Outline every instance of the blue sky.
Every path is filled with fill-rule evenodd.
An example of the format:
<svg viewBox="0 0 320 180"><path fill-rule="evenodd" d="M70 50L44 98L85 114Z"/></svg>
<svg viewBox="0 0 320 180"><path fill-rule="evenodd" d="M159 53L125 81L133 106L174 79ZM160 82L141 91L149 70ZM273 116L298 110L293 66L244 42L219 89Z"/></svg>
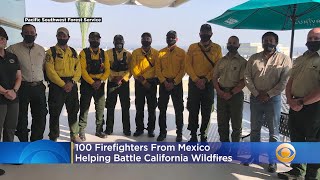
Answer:
<svg viewBox="0 0 320 180"><path fill-rule="evenodd" d="M140 45L140 37L143 32L150 32L153 36L153 46L165 46L165 36L168 31L172 29L177 31L179 40L177 45L184 46L188 46L192 43L199 41L199 31L201 24L206 23L206 21L218 16L229 8L242 3L247 0L190 0L190 1L176 8L168 8L154 9L142 6L131 6L127 5L107 6L96 2L95 10L93 16L103 18L103 23L91 23L89 31L97 31L101 34L103 45L107 45L108 48L112 46L112 42L114 34L123 34L127 46L136 46ZM77 17L77 12L75 2L67 3L60 3L49 0L26 0L26 15L29 17ZM51 46L56 43L56 39L55 34L58 27L64 26L69 29L71 38L70 45L81 47L81 35L79 23L34 23L37 28L38 36L36 41L44 46ZM211 24L213 29L213 35L212 40L217 43L224 46L229 36L233 35L237 35L242 43L253 42L261 42L261 35L267 31L247 30L238 30L228 29L217 25ZM295 47L303 47L306 41L306 36L309 30L296 30ZM289 46L291 31L274 31L280 36L280 43Z"/></svg>

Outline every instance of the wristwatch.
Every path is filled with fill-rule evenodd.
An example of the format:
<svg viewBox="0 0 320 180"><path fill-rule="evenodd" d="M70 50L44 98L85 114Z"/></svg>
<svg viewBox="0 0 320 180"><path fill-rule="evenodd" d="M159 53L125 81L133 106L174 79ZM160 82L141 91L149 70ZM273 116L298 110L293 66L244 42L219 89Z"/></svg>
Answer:
<svg viewBox="0 0 320 180"><path fill-rule="evenodd" d="M17 89L13 89L13 90L16 94L18 90Z"/></svg>

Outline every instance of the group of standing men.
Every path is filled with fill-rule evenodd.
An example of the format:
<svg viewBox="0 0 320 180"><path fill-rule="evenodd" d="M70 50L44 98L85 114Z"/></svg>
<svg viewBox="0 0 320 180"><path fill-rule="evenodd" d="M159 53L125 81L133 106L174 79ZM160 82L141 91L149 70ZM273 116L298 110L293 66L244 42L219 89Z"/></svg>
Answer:
<svg viewBox="0 0 320 180"><path fill-rule="evenodd" d="M262 37L263 51L252 55L247 62L237 51L240 46L239 37L231 36L228 40L227 45L228 53L222 58L221 47L210 40L212 33L211 25L203 24L200 29L200 42L190 45L187 53L176 45L178 39L176 31L169 31L166 36L167 46L159 51L151 47L153 37L148 32L141 34L141 41L142 47L135 50L131 53L124 49L124 39L122 35L116 35L113 42L115 47L106 51L99 47L101 38L99 33L92 31L89 35L90 47L82 50L78 56L76 51L67 44L70 37L69 32L66 28L62 27L57 30L57 44L45 52L44 48L34 42L37 36L35 26L26 23L22 28L23 42L12 45L5 50L6 42L9 38L1 27L0 32L1 69L6 69L7 64L17 64L11 67L14 73L6 73L16 76L11 80L17 83L5 83L0 86L1 100L0 111L7 112L0 119L0 127L4 135L4 141L12 141L14 134L13 126L17 123L15 133L21 142L29 141L28 118L28 108L30 103L32 118L30 142L42 139L45 128L47 111L44 80L45 74L49 83L49 95L48 102L50 118L49 123L50 130L49 139L56 141L59 136L59 117L65 103L67 110L71 141L76 142L86 141L85 131L90 103L93 96L96 112L96 136L103 138L113 133L115 107L118 94L120 99L122 110L123 133L127 136L131 136L130 117L130 101L129 80L132 74L135 80L136 130L133 135L141 136L146 128L150 137L155 137L156 107L160 110L159 121L160 133L156 141L163 141L167 136L166 113L169 99L171 95L175 112L177 142L182 142L183 114L184 107L183 99L182 79L186 72L189 76L187 108L189 112L189 120L188 129L191 133L190 142L198 142L199 114L201 110L200 142L207 142L206 131L210 122L210 118L213 107L215 87L217 94L217 116L220 141L229 142L229 123L231 119L232 129L231 140L239 143L242 129L243 89L246 85L251 93L250 103L251 117L251 142L260 142L260 133L263 120L267 122L269 130L269 141L274 142L279 141L279 130L281 103L281 92L286 88L287 101L290 106L289 119L291 141L320 141L320 28L314 28L308 34L306 45L309 49L304 54L294 61L293 68L291 58L277 51L278 35L272 32L265 33ZM304 175L310 179L317 177L318 164L308 164L306 172L304 165L294 164L291 171L279 174L279 178L286 178L290 176L299 177ZM147 129L144 124L144 112L145 100L147 100L148 116ZM7 118L13 109L20 112L17 120ZM271 163L267 169L271 172L275 172L277 164ZM107 107L106 129L104 130L104 107ZM81 79L80 92L81 96L79 102L77 82ZM11 105L15 101L19 102L19 108ZM107 84L107 97L105 100L105 84ZM159 98L157 102L157 88L159 83ZM79 122L77 115L80 108Z"/></svg>

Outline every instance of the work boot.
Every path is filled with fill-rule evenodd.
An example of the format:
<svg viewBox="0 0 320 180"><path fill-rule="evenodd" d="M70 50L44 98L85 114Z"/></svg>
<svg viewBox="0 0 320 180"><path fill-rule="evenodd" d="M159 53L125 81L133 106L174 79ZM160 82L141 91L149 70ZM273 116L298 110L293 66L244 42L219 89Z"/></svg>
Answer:
<svg viewBox="0 0 320 180"><path fill-rule="evenodd" d="M273 173L275 173L277 170L277 164L275 163L271 163L273 164L269 164L268 167L268 172Z"/></svg>
<svg viewBox="0 0 320 180"><path fill-rule="evenodd" d="M0 169L0 176L5 174L5 171L2 169Z"/></svg>
<svg viewBox="0 0 320 180"><path fill-rule="evenodd" d="M79 143L83 142L78 135L75 135L70 138L71 140L71 142L75 143Z"/></svg>
<svg viewBox="0 0 320 180"><path fill-rule="evenodd" d="M107 135L111 135L113 132L113 130L108 130L106 129L104 133Z"/></svg>
<svg viewBox="0 0 320 180"><path fill-rule="evenodd" d="M132 135L135 137L136 137L140 136L144 134L144 131L142 130L138 130Z"/></svg>
<svg viewBox="0 0 320 180"><path fill-rule="evenodd" d="M166 138L166 134L162 133L161 132L157 138L157 141L162 141Z"/></svg>
<svg viewBox="0 0 320 180"><path fill-rule="evenodd" d="M15 131L15 134L18 138L20 142L28 142L30 129L29 128L27 132L25 132Z"/></svg>
<svg viewBox="0 0 320 180"><path fill-rule="evenodd" d="M148 131L148 137L155 137L154 131L153 130L151 131L152 130Z"/></svg>
<svg viewBox="0 0 320 180"><path fill-rule="evenodd" d="M204 134L200 134L201 138L200 136L201 142L207 142L207 136Z"/></svg>
<svg viewBox="0 0 320 180"><path fill-rule="evenodd" d="M191 136L191 137L189 141L187 142L198 142L197 136L195 132L194 134L192 131Z"/></svg>
<svg viewBox="0 0 320 180"><path fill-rule="evenodd" d="M178 134L176 138L176 142L182 142L182 134Z"/></svg>
<svg viewBox="0 0 320 180"><path fill-rule="evenodd" d="M131 136L131 131L127 131L123 132L124 135L127 136Z"/></svg>
<svg viewBox="0 0 320 180"><path fill-rule="evenodd" d="M286 179L286 180L290 179L294 180L292 179L297 180L303 180L304 178L303 176L296 171L292 169L290 171L282 172L280 172L277 174L279 179Z"/></svg>
<svg viewBox="0 0 320 180"><path fill-rule="evenodd" d="M86 141L86 139L85 132L81 132L79 133L79 137L82 141Z"/></svg>
<svg viewBox="0 0 320 180"><path fill-rule="evenodd" d="M96 136L100 138L105 139L107 136L104 132L100 131L101 132L96 132L95 135Z"/></svg>

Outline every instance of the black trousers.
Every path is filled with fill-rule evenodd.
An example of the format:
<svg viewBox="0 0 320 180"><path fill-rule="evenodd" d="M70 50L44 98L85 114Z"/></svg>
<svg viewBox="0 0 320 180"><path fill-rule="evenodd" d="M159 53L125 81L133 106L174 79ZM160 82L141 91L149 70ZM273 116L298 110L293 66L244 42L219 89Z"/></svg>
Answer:
<svg viewBox="0 0 320 180"><path fill-rule="evenodd" d="M303 107L303 109L298 112L294 111L295 110L290 109L289 114L289 124L290 136L291 142L320 142L320 101L313 104L307 105ZM318 175L318 171L320 167L320 164L291 164L291 166L296 173L303 175L306 173L306 178L312 179L316 179Z"/></svg>
<svg viewBox="0 0 320 180"><path fill-rule="evenodd" d="M28 118L28 108L30 103L32 119L31 132L30 141L34 141L43 139L43 134L45 130L46 124L46 116L48 112L47 109L45 90L46 88L43 83L39 83L38 85L32 86L30 84L22 82L21 86L18 92L19 100L19 112L17 128L16 134L21 142L25 142L29 141Z"/></svg>
<svg viewBox="0 0 320 180"><path fill-rule="evenodd" d="M107 95L106 104L107 112L106 127L106 131L113 133L114 121L115 108L117 101L118 94L119 95L121 106L122 115L123 133L127 133L131 132L130 123L130 111L129 113L130 105L130 97L129 86L129 82L124 82L119 86L112 82L108 82L107 89Z"/></svg>
<svg viewBox="0 0 320 180"><path fill-rule="evenodd" d="M135 120L136 124L136 130L138 131L142 131L145 129L144 124L144 113L145 99L147 99L148 115L148 123L147 130L150 131L154 131L155 127L156 115L157 99L156 94L157 96L157 86L156 82L150 82L151 86L148 90L140 83L141 82L135 81L135 94L136 100L135 98L136 114Z"/></svg>
<svg viewBox="0 0 320 180"><path fill-rule="evenodd" d="M201 108L202 124L201 122L200 133L203 135L205 135L209 124L212 110L214 101L214 92L213 85L212 81L206 83L205 88L206 89L200 90L191 79L189 79L188 90L189 88L188 95L187 108L189 112L189 116L188 121L189 121L188 130L190 130L192 134L196 134L199 127L199 112Z"/></svg>
<svg viewBox="0 0 320 180"><path fill-rule="evenodd" d="M53 140L59 137L60 132L59 123L59 119L62 109L65 103L68 116L68 120L70 131L70 135L71 137L77 135L79 131L79 126L77 120L77 114L79 110L79 105L78 90L77 85L74 85L72 90L68 93L66 92L60 87L52 83L51 83L49 87L49 99L48 101L50 118L49 123L49 128L50 130L49 137L52 141Z"/></svg>
<svg viewBox="0 0 320 180"><path fill-rule="evenodd" d="M2 104L0 104L0 141L3 140L3 142L13 142L16 128L18 120L19 104L17 101L16 103ZM3 138L2 140L2 136L3 134Z"/></svg>
<svg viewBox="0 0 320 180"><path fill-rule="evenodd" d="M175 112L176 126L176 131L177 135L182 135L183 121L183 112L184 108L183 101L183 92L182 83L181 83L177 85L170 91L166 91L164 84L160 84L159 93L159 98L158 107L160 111L159 120L160 134L165 134L167 133L166 114L169 100L170 96L171 96Z"/></svg>

